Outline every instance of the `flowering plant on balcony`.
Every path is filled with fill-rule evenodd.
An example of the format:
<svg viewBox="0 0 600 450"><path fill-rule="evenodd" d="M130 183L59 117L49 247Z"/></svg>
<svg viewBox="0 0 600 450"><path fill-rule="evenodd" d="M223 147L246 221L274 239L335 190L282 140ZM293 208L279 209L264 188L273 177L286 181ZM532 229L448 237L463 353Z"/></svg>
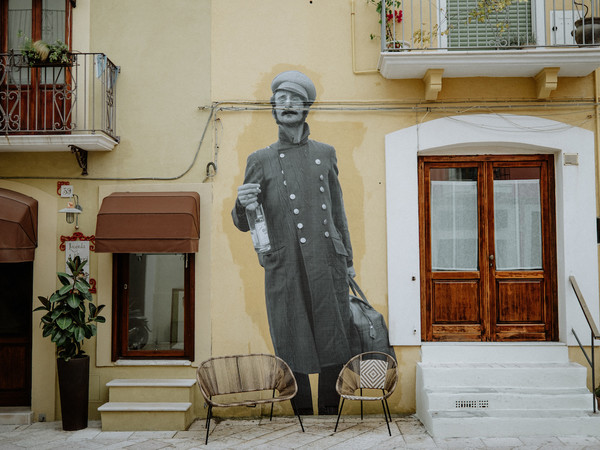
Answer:
<svg viewBox="0 0 600 450"><path fill-rule="evenodd" d="M61 41L57 41L53 44L48 44L41 40L33 42L32 40L27 38L24 42L22 52L25 56L29 66L44 65L68 65L72 63L72 58L69 52L67 45Z"/></svg>
<svg viewBox="0 0 600 450"><path fill-rule="evenodd" d="M395 25L401 23L403 19L403 12L401 9L401 1L397 0L386 1L386 12L385 10L386 22L385 27L386 33L385 40L387 48L394 49L400 49L410 44L396 39ZM367 0L367 2L376 6L376 11L381 17L382 9L382 0ZM378 35L370 34L371 41L375 39ZM381 19L378 21L381 25Z"/></svg>

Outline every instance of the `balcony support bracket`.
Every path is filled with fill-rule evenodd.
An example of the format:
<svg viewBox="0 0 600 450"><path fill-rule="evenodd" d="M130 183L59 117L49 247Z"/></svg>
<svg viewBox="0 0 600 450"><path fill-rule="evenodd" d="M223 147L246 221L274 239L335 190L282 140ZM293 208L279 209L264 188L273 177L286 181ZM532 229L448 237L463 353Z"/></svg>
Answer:
<svg viewBox="0 0 600 450"><path fill-rule="evenodd" d="M69 145L72 153L74 153L78 164L82 171L81 175L88 175L87 167L88 155L88 151L82 149L74 145Z"/></svg>
<svg viewBox="0 0 600 450"><path fill-rule="evenodd" d="M551 92L557 89L559 67L551 67L542 69L534 78L536 83L536 94L538 99L546 99L550 97Z"/></svg>
<svg viewBox="0 0 600 450"><path fill-rule="evenodd" d="M428 69L423 78L423 81L425 85L425 99L429 101L434 101L437 99L438 95L442 88L442 80L444 69Z"/></svg>

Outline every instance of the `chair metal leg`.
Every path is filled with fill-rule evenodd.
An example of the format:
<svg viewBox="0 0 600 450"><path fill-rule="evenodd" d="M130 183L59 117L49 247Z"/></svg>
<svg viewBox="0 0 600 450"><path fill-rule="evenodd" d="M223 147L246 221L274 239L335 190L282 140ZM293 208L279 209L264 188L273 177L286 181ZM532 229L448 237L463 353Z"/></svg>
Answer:
<svg viewBox="0 0 600 450"><path fill-rule="evenodd" d="M340 407L339 410L337 419L335 429L334 427L334 432L336 432L339 422L339 421L343 407L345 399L343 398L342 397L342 402Z"/></svg>
<svg viewBox="0 0 600 450"><path fill-rule="evenodd" d="M361 399L360 403L361 409L361 422L363 419L363 402ZM361 389L360 387L360 395L362 398L363 391L362 387Z"/></svg>
<svg viewBox="0 0 600 450"><path fill-rule="evenodd" d="M387 399L384 399L386 407L387 412L387 416L391 423L392 417L391 419L391 414L389 409L389 405L387 401ZM383 396L385 396L385 390L381 388Z"/></svg>
<svg viewBox="0 0 600 450"><path fill-rule="evenodd" d="M293 410L298 418L301 426L302 432L305 432L303 425L298 409L297 409L293 400L294 399L290 399L290 401L292 405Z"/></svg>
<svg viewBox="0 0 600 450"><path fill-rule="evenodd" d="M207 445L209 433L210 425L210 421L212 414L212 405L209 405L208 408L206 426L206 432L205 445Z"/></svg>
<svg viewBox="0 0 600 450"><path fill-rule="evenodd" d="M388 417L391 423L392 419L391 414L389 407L389 405L386 398L385 401L384 399L385 403L385 404L387 408Z"/></svg>
<svg viewBox="0 0 600 450"><path fill-rule="evenodd" d="M386 405L384 400L381 400L383 410L385 419L389 434L391 437L391 431L387 415L386 410Z"/></svg>
<svg viewBox="0 0 600 450"><path fill-rule="evenodd" d="M273 413L274 402L272 402L271 405L270 417L270 421L272 421L272 417ZM273 389L273 399L275 396L275 389Z"/></svg>

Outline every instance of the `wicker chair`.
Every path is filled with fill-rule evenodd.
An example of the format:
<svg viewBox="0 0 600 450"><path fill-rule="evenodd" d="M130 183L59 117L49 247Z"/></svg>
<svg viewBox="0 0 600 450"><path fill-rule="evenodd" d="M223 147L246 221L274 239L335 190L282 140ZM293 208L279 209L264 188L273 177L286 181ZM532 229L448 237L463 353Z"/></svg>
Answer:
<svg viewBox="0 0 600 450"><path fill-rule="evenodd" d="M270 420L272 420L273 408L273 403L290 400L294 411L298 417L303 433L304 429L301 419L293 402L293 398L297 392L297 384L294 376L289 366L281 358L268 354L249 354L210 358L202 363L198 368L196 376L200 390L208 406L208 410L206 422L206 444L208 440L210 422L213 407L224 407L241 406L254 407L260 404L271 404ZM258 394L250 399L229 401L223 400L216 400L215 397L230 394L254 393ZM264 398L260 394L264 391L272 391L272 397ZM279 396L274 396L277 390Z"/></svg>
<svg viewBox="0 0 600 450"><path fill-rule="evenodd" d="M350 359L341 370L336 383L336 390L342 399L334 432L337 431L338 424L345 400L361 400L361 421L363 417L362 401L381 401L386 422L391 437L391 432L389 424L391 416L387 399L394 391L398 380L397 363L390 355L380 352L366 352L357 355ZM372 390L381 391L381 395L374 395ZM363 389L369 390L369 395L363 395Z"/></svg>

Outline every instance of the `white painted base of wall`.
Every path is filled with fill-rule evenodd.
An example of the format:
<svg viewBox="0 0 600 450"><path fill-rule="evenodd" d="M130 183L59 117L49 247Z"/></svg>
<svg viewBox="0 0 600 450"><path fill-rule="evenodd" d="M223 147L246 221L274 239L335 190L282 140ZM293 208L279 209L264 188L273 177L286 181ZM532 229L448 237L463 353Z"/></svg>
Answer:
<svg viewBox="0 0 600 450"><path fill-rule="evenodd" d="M33 423L33 413L29 407L0 407L0 425L29 425Z"/></svg>
<svg viewBox="0 0 600 450"><path fill-rule="evenodd" d="M579 364L569 362L567 345L557 343L490 344L484 343L466 344L449 343L445 344L425 344L422 348L422 362L417 364L416 394L417 398L417 415L433 437L501 437L537 435L567 435L578 434L600 436L600 414L593 414L593 396L586 386L587 369Z"/></svg>

